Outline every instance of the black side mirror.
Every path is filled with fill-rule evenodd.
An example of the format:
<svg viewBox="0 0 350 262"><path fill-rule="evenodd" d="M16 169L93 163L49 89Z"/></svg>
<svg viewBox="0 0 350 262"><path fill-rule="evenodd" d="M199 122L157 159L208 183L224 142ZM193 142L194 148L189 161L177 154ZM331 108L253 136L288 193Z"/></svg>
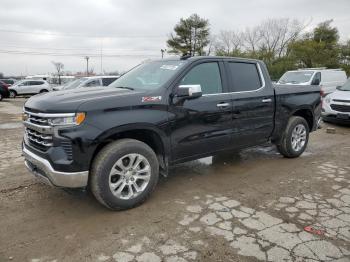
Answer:
<svg viewBox="0 0 350 262"><path fill-rule="evenodd" d="M341 87L343 86L337 86L336 88L337 90L341 90Z"/></svg>
<svg viewBox="0 0 350 262"><path fill-rule="evenodd" d="M201 97L202 95L201 85L179 85L176 92L176 96L180 98L184 98L188 99Z"/></svg>
<svg viewBox="0 0 350 262"><path fill-rule="evenodd" d="M315 79L312 81L312 85L318 85L316 86L320 85L320 79Z"/></svg>

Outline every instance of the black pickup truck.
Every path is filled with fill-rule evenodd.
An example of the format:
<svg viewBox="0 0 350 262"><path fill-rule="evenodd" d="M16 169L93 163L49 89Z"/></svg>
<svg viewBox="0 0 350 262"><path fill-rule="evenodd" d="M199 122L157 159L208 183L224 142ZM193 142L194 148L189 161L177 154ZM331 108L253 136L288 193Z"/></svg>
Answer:
<svg viewBox="0 0 350 262"><path fill-rule="evenodd" d="M263 61L225 57L192 57L153 61L141 64L131 70L107 87L89 88L55 92L34 96L25 103L23 116L25 128L23 151L27 168L35 175L51 185L64 188L89 188L100 203L111 209L117 210L131 208L144 202L155 188L160 174L167 175L169 166L178 163L213 155L222 151L237 150L269 142L275 143L281 155L289 158L298 157L306 148L310 132L316 130L321 111L320 87L312 86L273 86Z"/></svg>

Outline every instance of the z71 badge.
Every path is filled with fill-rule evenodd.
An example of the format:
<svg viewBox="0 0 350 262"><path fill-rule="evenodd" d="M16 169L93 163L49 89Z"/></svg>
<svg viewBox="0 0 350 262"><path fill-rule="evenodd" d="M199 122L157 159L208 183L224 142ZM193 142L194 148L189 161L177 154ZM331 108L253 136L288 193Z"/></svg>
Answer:
<svg viewBox="0 0 350 262"><path fill-rule="evenodd" d="M142 97L142 102L156 102L161 101L162 97L160 96L145 96L147 97Z"/></svg>

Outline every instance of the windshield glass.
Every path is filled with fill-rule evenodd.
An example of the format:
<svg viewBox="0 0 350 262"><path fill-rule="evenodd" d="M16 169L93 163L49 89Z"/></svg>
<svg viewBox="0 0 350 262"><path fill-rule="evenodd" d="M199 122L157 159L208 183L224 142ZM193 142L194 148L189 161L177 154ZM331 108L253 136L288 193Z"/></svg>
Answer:
<svg viewBox="0 0 350 262"><path fill-rule="evenodd" d="M350 78L349 78L342 87L339 88L339 90L344 91L350 91Z"/></svg>
<svg viewBox="0 0 350 262"><path fill-rule="evenodd" d="M15 82L13 86L17 86L27 81L25 80L20 80L16 82L16 84Z"/></svg>
<svg viewBox="0 0 350 262"><path fill-rule="evenodd" d="M65 85L64 85L62 89L65 90L73 89L78 87L79 86L88 79L86 78L79 78L81 79L77 79Z"/></svg>
<svg viewBox="0 0 350 262"><path fill-rule="evenodd" d="M113 88L126 87L135 89L154 90L160 87L168 81L179 69L183 67L186 61L176 60L178 61L155 61L142 64L139 65L122 76L111 84L108 86Z"/></svg>
<svg viewBox="0 0 350 262"><path fill-rule="evenodd" d="M280 79L278 82L278 83L283 84L299 84L308 82L311 78L314 72L315 71L289 71L291 72L286 72Z"/></svg>

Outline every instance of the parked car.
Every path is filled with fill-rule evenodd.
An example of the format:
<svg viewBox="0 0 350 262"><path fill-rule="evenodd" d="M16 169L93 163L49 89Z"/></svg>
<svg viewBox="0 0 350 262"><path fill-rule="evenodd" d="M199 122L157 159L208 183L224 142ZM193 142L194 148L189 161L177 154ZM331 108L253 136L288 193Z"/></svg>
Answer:
<svg viewBox="0 0 350 262"><path fill-rule="evenodd" d="M75 80L71 82L66 85L54 87L53 89L56 91L67 90L79 88L88 87L107 86L109 85L117 79L120 77L118 76L94 76L92 77L85 77L78 79Z"/></svg>
<svg viewBox="0 0 350 262"><path fill-rule="evenodd" d="M0 79L0 81L1 81L9 85L13 85L17 80L13 79L8 78L10 79Z"/></svg>
<svg viewBox="0 0 350 262"><path fill-rule="evenodd" d="M341 86L346 82L347 78L345 71L341 69L312 68L307 69L301 69L292 71L288 71L278 80L277 84L300 85L316 85L321 87L321 91L323 96L324 96L335 91L337 86Z"/></svg>
<svg viewBox="0 0 350 262"><path fill-rule="evenodd" d="M17 82L13 85L9 87L10 97L14 98L19 95L31 95L52 91L52 87L49 85L47 81L43 80L22 80Z"/></svg>
<svg viewBox="0 0 350 262"><path fill-rule="evenodd" d="M337 88L335 92L326 96L323 100L322 109L322 117L323 121L327 122L350 123L350 77L343 86Z"/></svg>
<svg viewBox="0 0 350 262"><path fill-rule="evenodd" d="M8 98L9 96L9 89L8 91L9 86L8 84L0 80L0 100L1 102L3 98Z"/></svg>
<svg viewBox="0 0 350 262"><path fill-rule="evenodd" d="M140 204L147 199L156 186L160 174L167 176L169 166L179 163L208 156L231 149L235 150L258 145L270 141L277 145L279 152L287 158L299 157L308 145L309 133L316 130L321 110L320 88L316 86L301 86L296 89L294 86L273 87L266 66L262 61L246 59L214 57L192 57L188 58L152 61L139 65L122 76L106 88L86 88L83 92L74 89L64 92L54 92L31 98L25 103L24 124L26 128L24 137L23 152L27 168L38 177L52 185L65 188L85 188L89 186L98 201L107 207L115 210L131 208Z"/></svg>

